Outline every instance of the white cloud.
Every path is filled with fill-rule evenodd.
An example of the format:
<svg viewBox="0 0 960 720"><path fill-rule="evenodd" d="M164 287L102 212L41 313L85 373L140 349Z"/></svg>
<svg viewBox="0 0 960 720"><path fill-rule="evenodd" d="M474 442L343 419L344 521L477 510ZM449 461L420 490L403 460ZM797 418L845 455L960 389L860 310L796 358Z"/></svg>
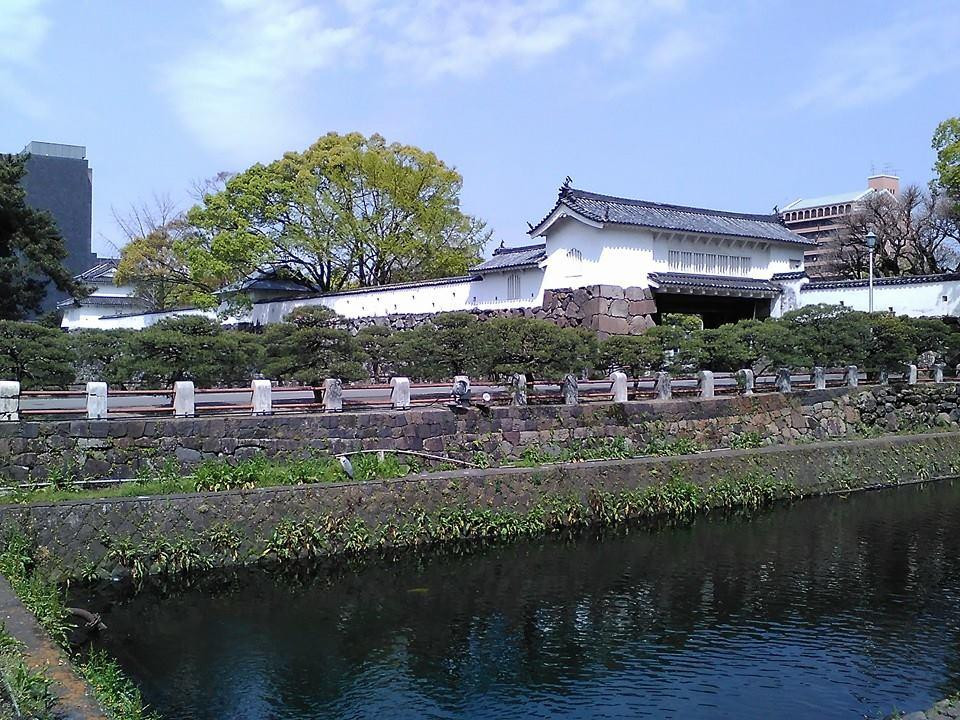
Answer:
<svg viewBox="0 0 960 720"><path fill-rule="evenodd" d="M795 109L822 107L830 109L853 109L893 99L936 76L945 75L954 76L960 64L956 49L960 43L960 12L953 11L911 20L900 17L882 28L844 36L842 42L827 49L808 73L803 89L790 100Z"/></svg>
<svg viewBox="0 0 960 720"><path fill-rule="evenodd" d="M44 0L3 0L0 4L0 102L24 114L36 117L43 113L44 103L38 98L22 83L21 76L35 61L46 37L50 23L43 11Z"/></svg>
<svg viewBox="0 0 960 720"><path fill-rule="evenodd" d="M305 124L296 109L298 96L325 70L369 66L387 77L410 82L430 83L448 77L469 79L484 75L499 65L529 66L572 48L600 60L632 52L648 73L663 73L701 54L703 47L694 34L682 28L689 15L683 0L405 0L342 0L336 5L297 0L219 0L224 20L202 43L165 68L164 84L181 119L205 145L227 151L271 149L275 138Z"/></svg>

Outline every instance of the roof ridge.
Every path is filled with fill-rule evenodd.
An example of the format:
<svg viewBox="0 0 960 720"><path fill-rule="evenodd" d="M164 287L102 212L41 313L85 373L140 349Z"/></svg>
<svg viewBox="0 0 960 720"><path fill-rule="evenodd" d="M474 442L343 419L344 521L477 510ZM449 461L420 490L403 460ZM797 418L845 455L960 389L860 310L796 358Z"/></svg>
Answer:
<svg viewBox="0 0 960 720"><path fill-rule="evenodd" d="M546 244L545 242L541 243L538 243L521 246L511 247L500 246L494 250L493 255L498 255L522 252L527 251L545 248Z"/></svg>
<svg viewBox="0 0 960 720"><path fill-rule="evenodd" d="M603 201L634 206L660 208L698 214L743 219L781 224L779 216L773 213L769 214L744 213L689 206L671 204L602 194L571 187L561 189L561 200L565 199L570 196L593 200Z"/></svg>

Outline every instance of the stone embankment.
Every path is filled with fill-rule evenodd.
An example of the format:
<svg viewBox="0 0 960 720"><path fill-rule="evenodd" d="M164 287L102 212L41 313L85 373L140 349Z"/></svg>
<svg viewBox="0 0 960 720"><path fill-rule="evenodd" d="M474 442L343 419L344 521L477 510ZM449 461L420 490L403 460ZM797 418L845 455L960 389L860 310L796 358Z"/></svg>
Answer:
<svg viewBox="0 0 960 720"><path fill-rule="evenodd" d="M0 506L0 527L17 526L36 540L41 550L62 576L111 573L117 555L110 556L108 545L129 547L161 541L165 544L186 541L216 564L229 564L216 545L225 533L237 539L232 557L256 558L265 551L264 543L283 522L314 522L333 527L362 527L365 538L383 529L452 510L488 510L519 518L556 499L575 509L575 517L589 516L596 496L641 490L673 482L707 488L723 480L733 484L758 479L807 494L881 486L956 476L960 471L960 433L944 432L932 434L777 446L751 450L723 450L669 458L648 457L636 459L442 472L376 482L293 486L208 493L101 499Z"/></svg>
<svg viewBox="0 0 960 720"><path fill-rule="evenodd" d="M919 429L936 425L957 426L958 386L954 383L817 390L756 395L591 404L496 407L456 414L443 407L390 411L186 418L86 420L0 423L0 480L10 483L43 480L53 471L61 477L100 478L133 477L144 471L156 471L171 461L184 470L211 459L239 460L256 455L297 457L371 449L425 451L471 461L481 453L493 463L520 458L531 447L548 454L573 443L620 436L641 447L652 440L686 438L705 448L733 447L760 440L766 445L847 437L862 432Z"/></svg>
<svg viewBox="0 0 960 720"><path fill-rule="evenodd" d="M956 720L960 719L960 700L956 699L946 699L937 703L928 710L895 715L890 720Z"/></svg>

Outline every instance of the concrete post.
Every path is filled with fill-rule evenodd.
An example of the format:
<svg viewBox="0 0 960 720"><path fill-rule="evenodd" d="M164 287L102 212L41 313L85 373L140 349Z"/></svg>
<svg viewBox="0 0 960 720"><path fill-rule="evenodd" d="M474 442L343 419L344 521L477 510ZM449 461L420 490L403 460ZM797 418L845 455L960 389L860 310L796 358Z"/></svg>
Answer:
<svg viewBox="0 0 960 720"><path fill-rule="evenodd" d="M671 377L669 373L661 371L657 373L655 385L656 398L659 400L669 400L672 396L672 388Z"/></svg>
<svg viewBox="0 0 960 720"><path fill-rule="evenodd" d="M958 364L955 369L955 376L953 376L957 379L960 379L960 364Z"/></svg>
<svg viewBox="0 0 960 720"><path fill-rule="evenodd" d="M107 384L103 382L88 382L86 385L86 406L88 419L102 419L107 417L107 395L108 391Z"/></svg>
<svg viewBox="0 0 960 720"><path fill-rule="evenodd" d="M846 367L845 376L845 382L847 386L852 388L858 386L859 374L858 367L854 365L850 365Z"/></svg>
<svg viewBox="0 0 960 720"><path fill-rule="evenodd" d="M611 398L613 402L627 402L628 398L628 390L627 377L624 372L616 371L610 374L611 386Z"/></svg>
<svg viewBox="0 0 960 720"><path fill-rule="evenodd" d="M788 394L792 392L792 382L790 368L780 368L777 372L775 382L777 391L784 394Z"/></svg>
<svg viewBox="0 0 960 720"><path fill-rule="evenodd" d="M402 410L409 409L411 405L410 380L406 377L401 377L397 376L390 379L391 393L391 402L393 408Z"/></svg>
<svg viewBox="0 0 960 720"><path fill-rule="evenodd" d="M561 391L565 405L577 405L579 402L578 387L578 381L575 375L571 374L567 374L563 379L561 386Z"/></svg>
<svg viewBox="0 0 960 720"><path fill-rule="evenodd" d="M454 377L451 393L454 402L458 404L468 403L471 395L470 382L469 377L465 375L458 375Z"/></svg>
<svg viewBox="0 0 960 720"><path fill-rule="evenodd" d="M944 377L945 363L937 363L933 366L932 379L934 383L944 383Z"/></svg>
<svg viewBox="0 0 960 720"><path fill-rule="evenodd" d="M252 390L252 411L254 415L259 415L272 414L272 385L270 380L262 379L252 380L251 388Z"/></svg>
<svg viewBox="0 0 960 720"><path fill-rule="evenodd" d="M522 373L515 373L511 379L511 389L512 395L511 400L511 404L515 406L526 406L528 401L527 392L527 384L526 375Z"/></svg>
<svg viewBox="0 0 960 720"><path fill-rule="evenodd" d="M918 380L918 367L914 364L907 364L905 368L905 379L907 384L912 385L916 384Z"/></svg>
<svg viewBox="0 0 960 720"><path fill-rule="evenodd" d="M342 411L342 380L334 378L329 378L324 381L323 403L325 412L338 412Z"/></svg>
<svg viewBox="0 0 960 720"><path fill-rule="evenodd" d="M736 371L736 380L743 395L750 395L754 394L755 378L754 370L747 368Z"/></svg>
<svg viewBox="0 0 960 720"><path fill-rule="evenodd" d="M193 417L195 414L195 387L193 381L177 381L174 386L174 392L173 405L175 417Z"/></svg>
<svg viewBox="0 0 960 720"><path fill-rule="evenodd" d="M701 398L711 398L715 396L714 375L713 371L703 370L698 373L698 393Z"/></svg>
<svg viewBox="0 0 960 720"><path fill-rule="evenodd" d="M19 412L21 387L19 381L0 381L0 421L15 421L19 420Z"/></svg>
<svg viewBox="0 0 960 720"><path fill-rule="evenodd" d="M813 385L815 390L821 390L826 389L826 382L825 369L822 367L814 367L812 374Z"/></svg>
<svg viewBox="0 0 960 720"><path fill-rule="evenodd" d="M878 385L888 385L889 381L889 374L888 369L884 368L878 371Z"/></svg>

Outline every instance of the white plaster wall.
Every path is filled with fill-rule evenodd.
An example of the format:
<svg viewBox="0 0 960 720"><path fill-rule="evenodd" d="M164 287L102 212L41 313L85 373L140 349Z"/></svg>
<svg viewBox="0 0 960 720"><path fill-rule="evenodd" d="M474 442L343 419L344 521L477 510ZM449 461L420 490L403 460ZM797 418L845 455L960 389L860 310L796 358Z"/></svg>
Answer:
<svg viewBox="0 0 960 720"><path fill-rule="evenodd" d="M592 227L568 218L552 226L546 240L547 259L543 287L548 289L573 288L601 284L625 286L647 286L647 275L654 267L652 234L646 230L612 225L601 229ZM577 261L567 256L570 249L578 250L583 260Z"/></svg>
<svg viewBox="0 0 960 720"><path fill-rule="evenodd" d="M126 315L111 317L104 317L102 309L92 311L95 313L68 320L68 313L65 312L61 327L69 330L90 329L108 330L113 329L124 329L139 330L147 328L165 318L188 316L201 316L213 319L218 319L215 311L207 311L196 309ZM83 310L86 308L72 308L71 310Z"/></svg>
<svg viewBox="0 0 960 720"><path fill-rule="evenodd" d="M946 281L909 285L874 286L874 311L888 311L892 309L897 314L918 317L922 316L935 317L960 315L960 281ZM856 310L865 311L869 309L869 289L865 287L807 290L800 293L801 305L826 304L838 305L842 304Z"/></svg>

